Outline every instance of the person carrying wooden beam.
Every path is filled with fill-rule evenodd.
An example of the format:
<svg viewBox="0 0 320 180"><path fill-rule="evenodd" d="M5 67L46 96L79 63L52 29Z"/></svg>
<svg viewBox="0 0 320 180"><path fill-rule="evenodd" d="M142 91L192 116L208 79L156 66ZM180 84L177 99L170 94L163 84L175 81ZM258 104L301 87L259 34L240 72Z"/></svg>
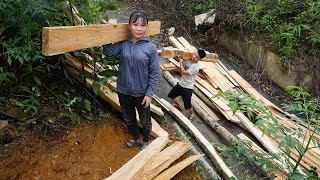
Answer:
<svg viewBox="0 0 320 180"><path fill-rule="evenodd" d="M184 106L190 113L189 119L192 120L194 117L194 111L191 105L191 99L196 76L200 69L200 65L199 67L198 61L206 56L206 54L204 50L199 49L197 52L195 52L190 60L185 60L181 58L179 58L180 64L179 71L181 75L180 82L175 86L173 88L169 93L168 96L174 102L177 109L182 110L182 107L179 102L178 97L181 96L184 103Z"/></svg>
<svg viewBox="0 0 320 180"><path fill-rule="evenodd" d="M148 20L145 14L138 11L131 14L129 21L129 28L132 36L128 40L112 44L103 45L103 53L107 56L120 56L119 69L117 83L117 91L122 112L123 120L134 139L126 142L127 146L131 148L132 147L141 146L142 150L149 144L152 125L151 122L150 109L150 105L154 91L156 86L160 71L158 58L157 47L152 43L145 36L148 26ZM136 109L137 109L142 127L142 134L140 134L138 124L136 118Z"/></svg>

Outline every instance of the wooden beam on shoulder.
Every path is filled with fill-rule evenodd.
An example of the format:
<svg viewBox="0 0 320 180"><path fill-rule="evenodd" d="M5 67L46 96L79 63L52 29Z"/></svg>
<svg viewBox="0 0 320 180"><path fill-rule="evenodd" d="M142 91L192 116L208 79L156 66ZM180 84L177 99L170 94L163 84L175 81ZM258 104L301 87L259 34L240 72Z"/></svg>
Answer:
<svg viewBox="0 0 320 180"><path fill-rule="evenodd" d="M127 40L130 33L128 27L128 23L122 23L115 26L108 24L91 25L77 26L71 26L49 27L44 27L42 33L42 51L44 55L49 56L55 55L86 48L98 46L111 43ZM146 34L148 36L161 33L160 32L161 21L153 21L148 23L148 30Z"/></svg>
<svg viewBox="0 0 320 180"><path fill-rule="evenodd" d="M186 59L192 59L193 54L194 53L190 51L186 51L175 48L162 48L160 53L159 54L161 57L166 58L172 58L180 56L181 58Z"/></svg>

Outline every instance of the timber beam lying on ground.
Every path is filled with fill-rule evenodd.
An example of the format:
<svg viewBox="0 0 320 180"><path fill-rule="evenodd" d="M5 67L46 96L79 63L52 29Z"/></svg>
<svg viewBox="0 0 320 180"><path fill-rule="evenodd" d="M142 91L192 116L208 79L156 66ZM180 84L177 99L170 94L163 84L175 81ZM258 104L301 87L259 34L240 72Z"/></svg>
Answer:
<svg viewBox="0 0 320 180"><path fill-rule="evenodd" d="M128 23L121 23L116 26L109 24L90 25L78 26L71 26L49 27L44 27L42 34L42 51L44 55L49 56L60 54L67 52L98 46L111 43L127 40L129 35ZM148 36L158 34L160 33L161 22L157 21L153 21L148 23L148 30L146 34Z"/></svg>
<svg viewBox="0 0 320 180"><path fill-rule="evenodd" d="M160 174L155 178L153 179L156 180L170 179L172 178L178 173L186 167L192 163L197 160L201 157L205 155L203 154L198 154L200 155L195 155L191 156L184 160L178 163L172 167L166 170Z"/></svg>
<svg viewBox="0 0 320 180"><path fill-rule="evenodd" d="M230 179L231 177L235 177L231 170L228 167L217 152L213 146L201 133L190 121L190 120L185 117L181 112L168 102L166 100L162 99L161 98L162 103L170 110L169 112L179 123L182 126L192 134L197 142L202 148L206 153L217 170L222 174L225 179Z"/></svg>
<svg viewBox="0 0 320 180"><path fill-rule="evenodd" d="M140 177L137 177L140 171L144 169L143 167L147 165L153 157L157 154L165 147L169 140L168 137L158 137L142 151L125 164L118 170L109 177L105 179L107 180L130 179L140 179Z"/></svg>

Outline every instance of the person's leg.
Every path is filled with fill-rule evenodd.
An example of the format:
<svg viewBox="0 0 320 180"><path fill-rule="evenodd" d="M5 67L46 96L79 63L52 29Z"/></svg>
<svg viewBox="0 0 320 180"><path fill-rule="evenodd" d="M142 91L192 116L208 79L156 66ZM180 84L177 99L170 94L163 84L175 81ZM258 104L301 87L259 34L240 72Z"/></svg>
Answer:
<svg viewBox="0 0 320 180"><path fill-rule="evenodd" d="M144 108L144 104L141 104L143 100L144 97L137 97L137 102L136 106L139 116L140 122L142 126L143 132L143 141L142 148L144 148L149 144L151 131L152 129L151 117L150 112L150 106L146 108Z"/></svg>
<svg viewBox="0 0 320 180"><path fill-rule="evenodd" d="M189 119L191 120L193 119L195 114L194 115L194 111L191 105L191 101L192 93L193 92L192 89L190 89L184 88L182 92L182 96L181 94L184 103L185 109L187 109L190 113Z"/></svg>
<svg viewBox="0 0 320 180"><path fill-rule="evenodd" d="M174 85L174 88L169 92L168 97L176 104L176 108L180 110L182 110L182 108L179 102L178 96L180 96L180 91L181 87L178 83L175 87Z"/></svg>
<svg viewBox="0 0 320 180"><path fill-rule="evenodd" d="M140 138L139 128L137 122L136 117L135 106L134 97L118 93L119 100L121 108L123 119L130 133L133 137L135 141L138 141ZM130 146L129 144L134 143L136 142L132 141L128 144L126 145Z"/></svg>
<svg viewBox="0 0 320 180"><path fill-rule="evenodd" d="M193 108L192 107L189 109L188 110L190 113L189 119L192 120L194 118L195 114Z"/></svg>
<svg viewBox="0 0 320 180"><path fill-rule="evenodd" d="M174 98L172 99L171 97L171 99L175 104L177 106L175 106L178 110L182 110L182 108L179 101L178 97Z"/></svg>

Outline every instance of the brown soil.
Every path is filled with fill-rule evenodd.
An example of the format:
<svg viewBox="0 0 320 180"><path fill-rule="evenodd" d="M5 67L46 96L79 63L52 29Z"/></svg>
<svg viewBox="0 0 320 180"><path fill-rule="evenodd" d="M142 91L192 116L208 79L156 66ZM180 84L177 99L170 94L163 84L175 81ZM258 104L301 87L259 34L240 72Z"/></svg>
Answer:
<svg viewBox="0 0 320 180"><path fill-rule="evenodd" d="M17 139L10 143L0 147L0 179L102 179L109 176L138 153L141 149L137 148L126 148L125 141L131 138L126 128L118 118L113 118L111 122L105 123L89 124L85 124L79 127L70 129L63 137L53 140L49 140L42 137L29 130L21 131L10 131ZM190 166L177 175L174 179L200 179L200 175Z"/></svg>

